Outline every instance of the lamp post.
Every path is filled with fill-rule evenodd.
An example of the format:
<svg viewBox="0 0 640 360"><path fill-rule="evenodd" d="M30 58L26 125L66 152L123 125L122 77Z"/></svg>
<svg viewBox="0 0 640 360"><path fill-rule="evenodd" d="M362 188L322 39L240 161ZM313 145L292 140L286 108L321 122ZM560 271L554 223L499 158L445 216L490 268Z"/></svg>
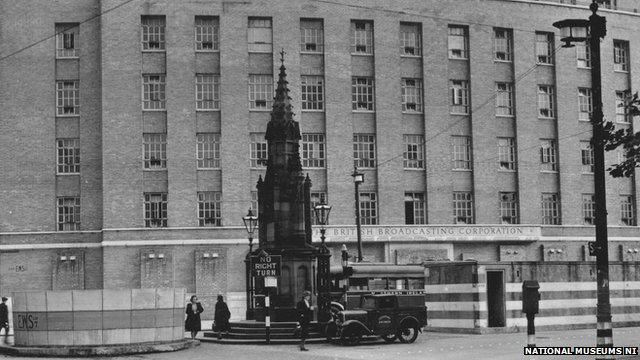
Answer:
<svg viewBox="0 0 640 360"><path fill-rule="evenodd" d="M249 251L246 256L245 262L246 266L246 302L247 306L246 313L246 319L251 320L254 318L253 313L253 283L251 275L251 255L252 251L253 235L257 225L258 221L258 217L254 215L250 208L247 215L242 218L244 224L248 235L249 247Z"/></svg>
<svg viewBox="0 0 640 360"><path fill-rule="evenodd" d="M330 320L331 286L330 261L331 254L325 243L325 227L328 223L331 207L324 202L314 207L314 210L317 222L321 227L321 244L317 256L317 292L318 314L318 322L324 322Z"/></svg>
<svg viewBox="0 0 640 360"><path fill-rule="evenodd" d="M357 243L358 255L357 262L362 262L363 258L362 253L361 225L360 216L359 190L359 185L364 182L364 174L358 172L357 166L354 166L354 171L351 176L354 178L355 190L355 209L357 237Z"/></svg>
<svg viewBox="0 0 640 360"><path fill-rule="evenodd" d="M328 205L323 202L322 203L314 207L314 210L317 222L321 226L320 230L321 234L321 242L323 246L325 243L325 231L326 231L325 227L328 223L329 215L332 207Z"/></svg>
<svg viewBox="0 0 640 360"><path fill-rule="evenodd" d="M601 66L600 39L606 36L606 19L596 14L598 7L597 1L593 0L590 9L592 13L588 20L580 19L569 19L556 22L553 26L560 29L561 41L565 42L564 47L571 47L573 42L581 42L588 41L591 55L591 77L593 104L593 111L591 119L593 136L594 164L595 216L595 241L594 252L596 257L597 279L597 347L613 347L612 335L610 295L609 286L609 268L606 199L603 121L601 79Z"/></svg>
<svg viewBox="0 0 640 360"><path fill-rule="evenodd" d="M252 250L253 235L257 225L258 221L258 217L254 215L251 209L249 209L247 215L242 218L243 221L247 232L248 233L249 247L249 255L251 254Z"/></svg>

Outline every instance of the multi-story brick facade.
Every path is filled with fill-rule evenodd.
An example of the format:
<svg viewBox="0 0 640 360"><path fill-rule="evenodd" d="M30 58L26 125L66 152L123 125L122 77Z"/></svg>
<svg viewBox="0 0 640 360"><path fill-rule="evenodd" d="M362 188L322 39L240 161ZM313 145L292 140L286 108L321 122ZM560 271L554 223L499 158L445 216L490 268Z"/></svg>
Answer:
<svg viewBox="0 0 640 360"><path fill-rule="evenodd" d="M260 145L267 125L279 50L283 49L294 111L307 145L302 158L318 199L323 195L333 207L328 243L354 242L354 152L366 182L360 185L366 256L373 260L406 262L433 258L495 260L589 260L584 244L593 236L589 208L593 185L588 149L582 146L591 136L588 121L590 74L582 48L563 48L551 23L564 18L586 18L589 14L586 1L451 1L292 2L67 0L54 2L0 2L0 290L182 286L211 298L218 292L229 294L238 311L242 306L247 242L241 219L251 205L258 176L264 172ZM636 119L626 124L616 105L616 91L639 90L640 42L633 34L639 27L640 0L622 0L601 11L610 26L602 44L604 112L621 127L636 127ZM606 180L612 260L638 260L637 177ZM618 159L614 153L606 155L610 164Z"/></svg>

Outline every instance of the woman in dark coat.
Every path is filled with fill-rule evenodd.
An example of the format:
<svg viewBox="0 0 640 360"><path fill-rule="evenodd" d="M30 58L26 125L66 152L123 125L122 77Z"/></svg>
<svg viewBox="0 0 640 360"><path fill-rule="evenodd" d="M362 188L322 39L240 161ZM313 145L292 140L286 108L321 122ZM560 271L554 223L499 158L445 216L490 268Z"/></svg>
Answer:
<svg viewBox="0 0 640 360"><path fill-rule="evenodd" d="M311 293L308 291L304 291L303 294L302 299L297 303L296 307L298 318L298 324L296 325L300 327L300 340L301 338L300 349L302 351L308 351L305 346L305 341L308 336L310 323L313 317L313 313L312 308L310 301Z"/></svg>
<svg viewBox="0 0 640 360"><path fill-rule="evenodd" d="M224 301L222 295L218 295L217 302L215 306L214 321L214 331L218 331L218 339L222 339L222 332L227 333L230 329L229 318L230 320L230 313L229 309L227 305Z"/></svg>
<svg viewBox="0 0 640 360"><path fill-rule="evenodd" d="M201 303L196 300L198 300L196 295L193 295L190 299L190 303L186 305L186 310L187 318L185 321L185 330L190 332L193 340L196 336L201 329L201 323L200 314L204 311Z"/></svg>

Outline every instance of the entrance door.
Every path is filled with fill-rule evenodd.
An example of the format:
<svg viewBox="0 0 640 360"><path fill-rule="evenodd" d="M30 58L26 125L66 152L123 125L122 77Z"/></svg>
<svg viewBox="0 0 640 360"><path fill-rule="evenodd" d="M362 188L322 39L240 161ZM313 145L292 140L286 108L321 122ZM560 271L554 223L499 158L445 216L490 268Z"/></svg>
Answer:
<svg viewBox="0 0 640 360"><path fill-rule="evenodd" d="M504 277L504 273L501 269L497 271L487 271L487 285L486 289L487 291L488 313L488 327L505 327L505 298Z"/></svg>

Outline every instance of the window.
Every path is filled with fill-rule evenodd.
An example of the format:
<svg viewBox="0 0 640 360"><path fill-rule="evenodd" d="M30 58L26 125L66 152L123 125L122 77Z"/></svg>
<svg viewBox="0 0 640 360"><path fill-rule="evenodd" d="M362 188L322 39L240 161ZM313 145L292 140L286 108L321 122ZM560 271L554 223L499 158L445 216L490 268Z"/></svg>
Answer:
<svg viewBox="0 0 640 360"><path fill-rule="evenodd" d="M582 42L576 42L575 45L576 50L577 66L579 68L591 68L591 63L590 48L586 43Z"/></svg>
<svg viewBox="0 0 640 360"><path fill-rule="evenodd" d="M603 8L608 9L617 9L616 2L616 0L601 0L597 2L599 2Z"/></svg>
<svg viewBox="0 0 640 360"><path fill-rule="evenodd" d="M615 116L616 122L621 123L629 123L630 119L628 115L628 108L627 110L628 102L627 98L628 96L628 91L615 91L616 98L615 103L616 110L615 111Z"/></svg>
<svg viewBox="0 0 640 360"><path fill-rule="evenodd" d="M249 18L248 29L248 52L260 52L267 53L272 52L272 23L270 18Z"/></svg>
<svg viewBox="0 0 640 360"><path fill-rule="evenodd" d="M79 114L80 101L79 94L79 80L65 80L56 82L57 106L57 116L74 116Z"/></svg>
<svg viewBox="0 0 640 360"><path fill-rule="evenodd" d="M468 28L467 26L453 25L448 25L448 51L450 59L468 59L469 55L469 45Z"/></svg>
<svg viewBox="0 0 640 360"><path fill-rule="evenodd" d="M359 192L360 210L360 221L361 225L377 225L377 194L374 192Z"/></svg>
<svg viewBox="0 0 640 360"><path fill-rule="evenodd" d="M587 225L595 225L595 194L582 194L582 205L583 219L583 223Z"/></svg>
<svg viewBox="0 0 640 360"><path fill-rule="evenodd" d="M512 61L512 30L503 28L494 28L494 59L500 61Z"/></svg>
<svg viewBox="0 0 640 360"><path fill-rule="evenodd" d="M144 193L144 219L145 227L150 228L167 227L167 193Z"/></svg>
<svg viewBox="0 0 640 360"><path fill-rule="evenodd" d="M196 51L219 51L219 20L217 17L205 16L195 16L195 41Z"/></svg>
<svg viewBox="0 0 640 360"><path fill-rule="evenodd" d="M205 74L196 74L196 110L220 110L220 85L219 83L220 79L219 75Z"/></svg>
<svg viewBox="0 0 640 360"><path fill-rule="evenodd" d="M351 33L352 37L351 52L353 54L360 54L373 55L373 23L370 21L351 21Z"/></svg>
<svg viewBox="0 0 640 360"><path fill-rule="evenodd" d="M540 158L541 159L542 171L558 171L557 160L557 150L556 141L551 139L541 139Z"/></svg>
<svg viewBox="0 0 640 360"><path fill-rule="evenodd" d="M78 57L79 53L78 40L79 24L55 24L56 40L56 58L73 58Z"/></svg>
<svg viewBox="0 0 640 360"><path fill-rule="evenodd" d="M271 108L273 103L273 80L272 75L249 75L249 95L250 109L255 110L267 110Z"/></svg>
<svg viewBox="0 0 640 360"><path fill-rule="evenodd" d="M203 227L213 227L222 225L221 208L222 202L221 200L222 196L221 192L206 191L197 193L198 207L198 226Z"/></svg>
<svg viewBox="0 0 640 360"><path fill-rule="evenodd" d="M421 55L421 28L420 24L404 23L400 23L400 52L401 56L417 56Z"/></svg>
<svg viewBox="0 0 640 360"><path fill-rule="evenodd" d="M258 192L256 191L251 191L251 197L250 208L255 216L258 216L259 212L258 201Z"/></svg>
<svg viewBox="0 0 640 360"><path fill-rule="evenodd" d="M301 38L300 42L301 48L301 52L322 53L324 49L323 32L323 20L317 20L305 19L300 21L300 28Z"/></svg>
<svg viewBox="0 0 640 360"><path fill-rule="evenodd" d="M302 133L302 166L306 168L321 168L325 167L325 139L324 134L320 134Z"/></svg>
<svg viewBox="0 0 640 360"><path fill-rule="evenodd" d="M551 65L554 64L554 34L547 32L536 32L536 60L538 64L547 64Z"/></svg>
<svg viewBox="0 0 640 360"><path fill-rule="evenodd" d="M403 135L404 145L405 150L403 154L403 167L406 169L425 169L424 154L424 139L423 135L408 135Z"/></svg>
<svg viewBox="0 0 640 360"><path fill-rule="evenodd" d="M302 110L324 110L324 80L323 76L315 76L305 75L301 77L301 83L302 89L301 96Z"/></svg>
<svg viewBox="0 0 640 360"><path fill-rule="evenodd" d="M404 78L401 83L402 95L402 111L405 112L422 113L422 79L410 78Z"/></svg>
<svg viewBox="0 0 640 360"><path fill-rule="evenodd" d="M267 143L264 133L250 133L250 165L252 168L265 167L267 164L268 156Z"/></svg>
<svg viewBox="0 0 640 360"><path fill-rule="evenodd" d="M196 135L197 139L197 169L205 169L220 168L220 134L216 133L200 133Z"/></svg>
<svg viewBox="0 0 640 360"><path fill-rule="evenodd" d="M513 85L510 83L496 82L496 116L514 116L513 101Z"/></svg>
<svg viewBox="0 0 640 360"><path fill-rule="evenodd" d="M591 88L578 88L579 102L579 114L578 119L581 121L589 121L591 116L592 110L593 110Z"/></svg>
<svg viewBox="0 0 640 360"><path fill-rule="evenodd" d="M629 44L627 41L616 40L615 39L613 43L614 47L614 70L618 71L629 72Z"/></svg>
<svg viewBox="0 0 640 360"><path fill-rule="evenodd" d="M376 164L376 152L375 135L371 134L354 134L353 137L354 161L354 166L361 168L374 168Z"/></svg>
<svg viewBox="0 0 640 360"><path fill-rule="evenodd" d="M352 110L361 111L374 111L374 82L373 78L369 77L352 77Z"/></svg>
<svg viewBox="0 0 640 360"><path fill-rule="evenodd" d="M498 140L499 169L511 171L516 170L516 159L515 142L515 138L511 137L499 137Z"/></svg>
<svg viewBox="0 0 640 360"><path fill-rule="evenodd" d="M468 81L462 80L450 80L450 85L449 83L451 99L450 108L450 113L455 114L469 114L469 85Z"/></svg>
<svg viewBox="0 0 640 360"><path fill-rule="evenodd" d="M165 75L143 75L143 110L165 110Z"/></svg>
<svg viewBox="0 0 640 360"><path fill-rule="evenodd" d="M326 194L325 192L311 192L310 195L310 206L311 204L310 212L311 224L313 225L317 225L317 220L315 214L315 206L322 204L326 204L328 203L327 199Z"/></svg>
<svg viewBox="0 0 640 360"><path fill-rule="evenodd" d="M621 220L622 224L630 226L636 226L635 205L635 199L633 195L621 195L620 198Z"/></svg>
<svg viewBox="0 0 640 360"><path fill-rule="evenodd" d="M473 200L472 192L453 192L453 212L454 220L453 220L455 224L474 224Z"/></svg>
<svg viewBox="0 0 640 360"><path fill-rule="evenodd" d="M471 138L468 136L452 136L452 143L453 165L453 170L468 170L472 169L471 158Z"/></svg>
<svg viewBox="0 0 640 360"><path fill-rule="evenodd" d="M554 86L550 85L538 85L538 111L539 109L538 118L555 118L555 90Z"/></svg>
<svg viewBox="0 0 640 360"><path fill-rule="evenodd" d="M57 139L57 174L76 174L80 172L80 152L79 139L76 138L72 139Z"/></svg>
<svg viewBox="0 0 640 360"><path fill-rule="evenodd" d="M560 209L559 198L557 193L542 193L542 224L547 225L561 225Z"/></svg>
<svg viewBox="0 0 640 360"><path fill-rule="evenodd" d="M80 230L80 197L57 197L57 231L75 231Z"/></svg>
<svg viewBox="0 0 640 360"><path fill-rule="evenodd" d="M405 192L405 224L426 224L424 193Z"/></svg>
<svg viewBox="0 0 640 360"><path fill-rule="evenodd" d="M580 141L581 155L581 160L582 164L581 169L582 173L594 173L594 151L591 146L590 141Z"/></svg>
<svg viewBox="0 0 640 360"><path fill-rule="evenodd" d="M519 224L518 213L518 205L517 194L514 192L499 192L500 200L500 220L502 224Z"/></svg>
<svg viewBox="0 0 640 360"><path fill-rule="evenodd" d="M143 133L144 159L144 169L150 169L155 170L162 169L166 169L166 134L154 133Z"/></svg>
<svg viewBox="0 0 640 360"><path fill-rule="evenodd" d="M165 51L165 16L142 16L141 22L142 28L142 51Z"/></svg>

